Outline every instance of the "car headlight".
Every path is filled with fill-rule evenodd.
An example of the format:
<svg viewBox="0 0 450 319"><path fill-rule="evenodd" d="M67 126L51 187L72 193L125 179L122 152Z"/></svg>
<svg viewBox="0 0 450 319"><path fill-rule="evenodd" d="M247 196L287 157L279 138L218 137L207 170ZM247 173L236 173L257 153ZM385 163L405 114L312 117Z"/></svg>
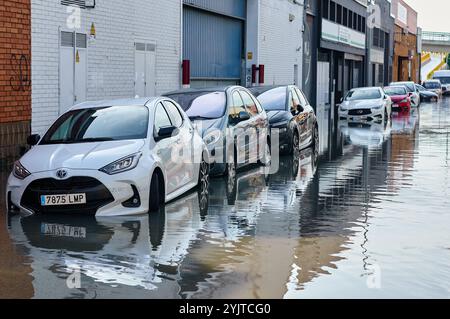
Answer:
<svg viewBox="0 0 450 319"><path fill-rule="evenodd" d="M399 102L401 103L408 103L408 99L404 99Z"/></svg>
<svg viewBox="0 0 450 319"><path fill-rule="evenodd" d="M340 111L344 111L342 112L348 111L348 108L344 106L340 106Z"/></svg>
<svg viewBox="0 0 450 319"><path fill-rule="evenodd" d="M120 173L134 169L137 165L142 154L141 152L122 158L100 169L100 171L101 171L109 175L112 175Z"/></svg>
<svg viewBox="0 0 450 319"><path fill-rule="evenodd" d="M211 145L215 144L220 140L222 135L220 131L218 130L214 130L205 135L205 136L203 139L206 145Z"/></svg>
<svg viewBox="0 0 450 319"><path fill-rule="evenodd" d="M377 106L373 106L372 109L379 109L383 108L384 105L375 105Z"/></svg>
<svg viewBox="0 0 450 319"><path fill-rule="evenodd" d="M31 175L31 173L19 162L21 161L16 161L14 164L13 175L17 178L22 180Z"/></svg>

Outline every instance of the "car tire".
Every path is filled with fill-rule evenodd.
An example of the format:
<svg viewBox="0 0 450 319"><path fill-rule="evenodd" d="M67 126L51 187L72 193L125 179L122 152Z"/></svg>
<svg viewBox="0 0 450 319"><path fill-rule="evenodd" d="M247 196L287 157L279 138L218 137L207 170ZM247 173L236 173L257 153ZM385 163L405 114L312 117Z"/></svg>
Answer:
<svg viewBox="0 0 450 319"><path fill-rule="evenodd" d="M162 194L161 195L162 190L160 188L160 182L159 177L157 173L154 173L152 177L150 186L149 207L149 212L154 212L158 211L161 206L163 196L161 196Z"/></svg>
<svg viewBox="0 0 450 319"><path fill-rule="evenodd" d="M210 168L208 163L205 158L205 155L202 155L202 160L200 164L199 171L198 185L200 192L205 193L209 192L208 191L209 183L209 174Z"/></svg>
<svg viewBox="0 0 450 319"><path fill-rule="evenodd" d="M266 144L264 150L264 154L260 162L261 165L266 166L266 167L271 165L272 160L271 159L272 154L271 145L268 138L267 140L266 138Z"/></svg>
<svg viewBox="0 0 450 319"><path fill-rule="evenodd" d="M295 153L300 151L300 143L299 134L297 130L295 130L293 135L292 142L292 147L291 154L295 154Z"/></svg>
<svg viewBox="0 0 450 319"><path fill-rule="evenodd" d="M313 140L312 144L314 151L317 151L319 147L320 143L320 140L318 127L316 124L314 127Z"/></svg>
<svg viewBox="0 0 450 319"><path fill-rule="evenodd" d="M234 149L233 159L231 163L227 162L226 164L226 168L225 172L226 176L230 177L230 174L232 178L233 177L236 175L237 167L237 151L235 146Z"/></svg>

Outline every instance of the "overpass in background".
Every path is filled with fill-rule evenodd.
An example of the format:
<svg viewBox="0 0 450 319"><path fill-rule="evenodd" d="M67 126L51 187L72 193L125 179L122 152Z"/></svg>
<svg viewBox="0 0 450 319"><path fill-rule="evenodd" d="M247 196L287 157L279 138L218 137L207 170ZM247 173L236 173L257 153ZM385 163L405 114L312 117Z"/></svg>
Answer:
<svg viewBox="0 0 450 319"><path fill-rule="evenodd" d="M440 32L435 32L423 31L422 36L422 51L425 52L444 53L442 54L450 53L450 33Z"/></svg>

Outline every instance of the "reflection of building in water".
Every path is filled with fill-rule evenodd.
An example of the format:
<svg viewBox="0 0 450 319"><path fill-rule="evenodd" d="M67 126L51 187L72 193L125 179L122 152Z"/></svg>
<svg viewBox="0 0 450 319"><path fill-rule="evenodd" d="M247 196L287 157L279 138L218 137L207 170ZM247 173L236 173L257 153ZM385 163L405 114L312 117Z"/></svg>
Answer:
<svg viewBox="0 0 450 319"><path fill-rule="evenodd" d="M410 114L399 114L393 117L392 124L391 142L392 146L388 179L388 190L392 192L400 190L398 189L404 185L398 185L399 182L410 176L412 171L414 168L414 161L415 151L418 147L419 140L418 136L419 132L419 122L418 111L413 109Z"/></svg>
<svg viewBox="0 0 450 319"><path fill-rule="evenodd" d="M321 164L316 175L310 184L301 205L299 222L300 238L295 249L295 260L290 283L288 287L290 292L301 289L315 278L321 275L329 273L327 269L336 269L339 261L343 259L342 254L346 249L346 245L357 232L352 226L357 223L361 223L363 230L364 239L362 255L362 265L366 271L371 258L364 245L368 240L368 211L370 206L376 199L376 193L385 187L388 170L388 160L390 156L390 142L386 141L379 149L357 148L353 146L346 146L343 150L344 156L334 161Z"/></svg>

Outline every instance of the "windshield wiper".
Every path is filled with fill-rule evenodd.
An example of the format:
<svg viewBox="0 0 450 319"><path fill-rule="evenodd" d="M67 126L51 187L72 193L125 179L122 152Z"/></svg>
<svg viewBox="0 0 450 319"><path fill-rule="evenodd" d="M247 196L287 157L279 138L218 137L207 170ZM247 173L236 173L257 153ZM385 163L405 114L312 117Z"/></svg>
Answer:
<svg viewBox="0 0 450 319"><path fill-rule="evenodd" d="M96 138L87 138L71 141L68 142L73 143L77 143L94 142L99 142L112 141L116 140L114 138L104 137L100 137Z"/></svg>

